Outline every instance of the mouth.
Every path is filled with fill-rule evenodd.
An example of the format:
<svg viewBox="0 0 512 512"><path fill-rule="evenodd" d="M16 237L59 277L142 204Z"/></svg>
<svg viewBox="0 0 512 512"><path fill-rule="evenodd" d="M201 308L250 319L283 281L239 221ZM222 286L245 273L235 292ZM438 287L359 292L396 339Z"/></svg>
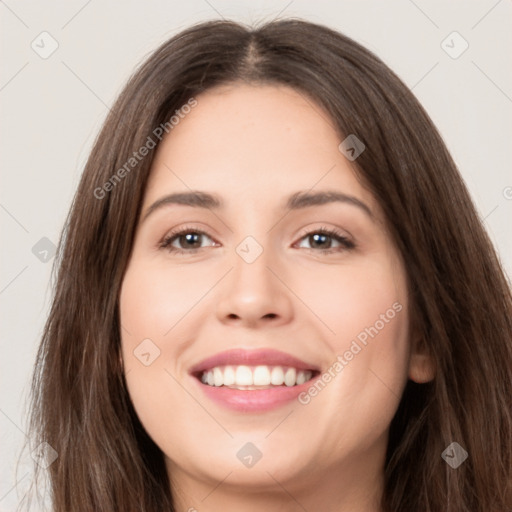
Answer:
<svg viewBox="0 0 512 512"><path fill-rule="evenodd" d="M286 353L274 350L249 350L235 349L218 354L203 361L191 368L189 372L199 384L201 390L213 401L223 406L243 412L261 411L275 408L292 400L301 392L305 390L320 373L318 366L308 363Z"/></svg>
<svg viewBox="0 0 512 512"><path fill-rule="evenodd" d="M290 387L304 384L312 379L316 372L315 370L300 370L294 367L261 365L255 366L239 365L237 366L228 365L224 366L219 366L194 374L203 384L214 387L219 387L223 386L232 389L246 390L267 389L279 386L285 386Z"/></svg>

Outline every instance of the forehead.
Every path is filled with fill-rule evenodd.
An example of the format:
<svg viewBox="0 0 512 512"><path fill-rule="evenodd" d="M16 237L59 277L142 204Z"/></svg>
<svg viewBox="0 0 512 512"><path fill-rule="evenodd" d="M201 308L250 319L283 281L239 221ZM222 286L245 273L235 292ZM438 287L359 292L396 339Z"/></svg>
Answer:
<svg viewBox="0 0 512 512"><path fill-rule="evenodd" d="M232 84L210 90L196 97L197 105L182 117L160 144L153 165L146 193L147 201L153 200L163 193L173 190L199 189L212 191L224 196L232 194L261 205L261 199L270 201L290 192L318 188L332 188L358 196L368 202L372 202L371 196L357 178L353 166L338 149L341 139L329 114L320 106L304 94L288 87L271 85L259 86Z"/></svg>

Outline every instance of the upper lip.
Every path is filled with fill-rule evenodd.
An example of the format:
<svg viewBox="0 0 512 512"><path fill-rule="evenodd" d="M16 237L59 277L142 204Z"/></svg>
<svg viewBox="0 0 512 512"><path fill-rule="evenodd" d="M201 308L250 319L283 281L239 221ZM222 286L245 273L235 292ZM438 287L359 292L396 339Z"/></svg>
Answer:
<svg viewBox="0 0 512 512"><path fill-rule="evenodd" d="M255 366L259 365L292 367L301 370L308 370L319 371L318 366L304 361L287 353L273 349L259 349L255 350L237 349L231 349L216 354L201 361L190 368L189 372L192 374L197 374L213 368L219 366L231 365L235 366L240 365Z"/></svg>

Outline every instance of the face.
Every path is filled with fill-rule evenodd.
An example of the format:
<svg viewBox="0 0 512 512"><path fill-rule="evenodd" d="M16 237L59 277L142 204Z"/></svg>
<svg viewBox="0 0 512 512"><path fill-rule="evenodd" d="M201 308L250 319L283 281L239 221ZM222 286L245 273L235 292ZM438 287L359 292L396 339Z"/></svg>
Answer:
<svg viewBox="0 0 512 512"><path fill-rule="evenodd" d="M162 141L154 161L131 256L121 290L122 355L129 394L144 428L164 453L171 478L187 493L195 479L210 490L229 474L229 485L270 490L278 481L290 492L343 477L354 489L370 478L375 485L382 471L389 427L408 377L417 375L419 365L410 349L406 279L403 263L388 234L378 203L357 178L351 163L338 148L342 141L325 111L303 95L287 87L234 85L210 90L197 97L197 104Z"/></svg>

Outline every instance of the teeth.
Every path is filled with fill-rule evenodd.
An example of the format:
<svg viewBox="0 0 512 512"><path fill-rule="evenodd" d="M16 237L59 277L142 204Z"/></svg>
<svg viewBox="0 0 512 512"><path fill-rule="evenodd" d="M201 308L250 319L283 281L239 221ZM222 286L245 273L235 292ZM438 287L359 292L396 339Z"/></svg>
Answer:
<svg viewBox="0 0 512 512"><path fill-rule="evenodd" d="M213 371L213 376L214 384L215 386L219 386L223 385L223 374L220 368L216 367Z"/></svg>
<svg viewBox="0 0 512 512"><path fill-rule="evenodd" d="M246 366L237 366L235 374L235 383L238 385L246 385L248 386L253 385L253 375L250 367Z"/></svg>
<svg viewBox="0 0 512 512"><path fill-rule="evenodd" d="M272 369L271 376L271 384L276 385L282 385L284 382L284 372L282 367L275 367Z"/></svg>
<svg viewBox="0 0 512 512"><path fill-rule="evenodd" d="M306 380L306 377L305 372L301 371L300 370L297 374L296 380L296 384L299 385L303 384Z"/></svg>
<svg viewBox="0 0 512 512"><path fill-rule="evenodd" d="M277 366L271 367L263 365L252 367L244 365L238 366L226 366L216 367L206 371L201 376L201 383L216 387L225 386L238 389L258 389L284 385L289 387L303 384L312 378L312 371L298 370L294 368Z"/></svg>
<svg viewBox="0 0 512 512"><path fill-rule="evenodd" d="M296 381L296 371L294 368L290 368L285 372L284 382L286 386L291 386L295 385Z"/></svg>
<svg viewBox="0 0 512 512"><path fill-rule="evenodd" d="M259 366L254 369L253 375L253 384L260 386L266 386L270 385L271 381L270 372L269 368L266 366Z"/></svg>
<svg viewBox="0 0 512 512"><path fill-rule="evenodd" d="M223 383L225 386L229 386L235 384L236 378L235 372L233 367L231 366L226 366L224 369Z"/></svg>

